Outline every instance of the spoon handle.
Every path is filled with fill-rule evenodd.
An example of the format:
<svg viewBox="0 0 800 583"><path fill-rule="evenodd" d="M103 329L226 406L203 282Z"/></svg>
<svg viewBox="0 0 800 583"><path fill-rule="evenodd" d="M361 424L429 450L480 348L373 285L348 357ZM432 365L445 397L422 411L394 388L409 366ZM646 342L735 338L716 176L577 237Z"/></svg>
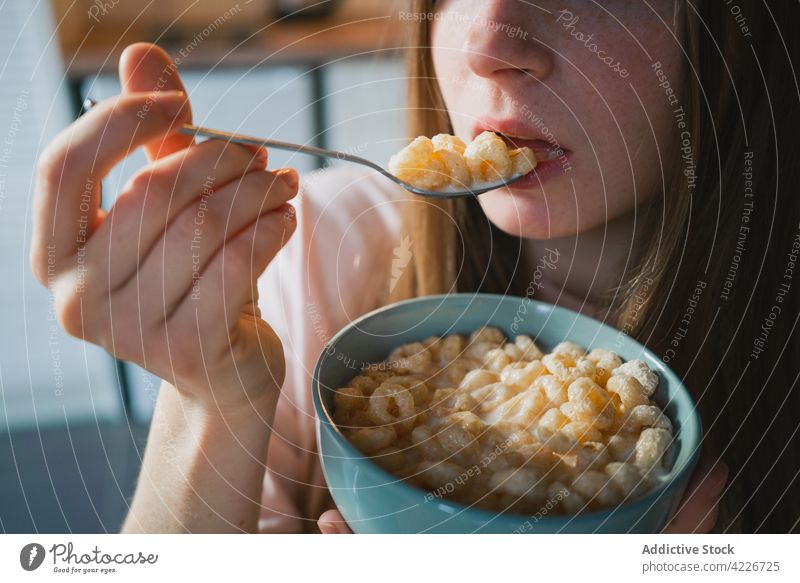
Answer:
<svg viewBox="0 0 800 583"><path fill-rule="evenodd" d="M176 132L186 135L204 137L212 139L221 139L237 143L254 145L307 154L320 157L347 161L368 167L380 173L408 191L418 195L440 199L472 197L482 193L514 182L519 176L513 178L506 182L494 184L470 190L438 191L431 191L418 188L401 180L379 165L367 159L344 152L276 140L260 138L188 124L184 124Z"/></svg>
<svg viewBox="0 0 800 583"><path fill-rule="evenodd" d="M418 188L401 180L379 165L365 158L339 151L270 139L266 139L208 128L191 124L184 124L175 131L183 135L204 137L211 139L220 139L236 143L268 147L288 151L311 155L324 158L342 160L362 165L373 169L410 192L422 196L440 199L472 197L497 188L510 184L522 176L515 176L510 180L466 190L440 191L431 191ZM88 111L98 103L94 99L88 98L83 103L84 112Z"/></svg>
<svg viewBox="0 0 800 583"><path fill-rule="evenodd" d="M176 133L192 136L198 136L213 139L222 139L230 142L260 146L311 155L324 158L343 160L364 165L388 175L382 167L366 159L343 152L307 145L298 144L270 139L265 139L188 124L183 124Z"/></svg>

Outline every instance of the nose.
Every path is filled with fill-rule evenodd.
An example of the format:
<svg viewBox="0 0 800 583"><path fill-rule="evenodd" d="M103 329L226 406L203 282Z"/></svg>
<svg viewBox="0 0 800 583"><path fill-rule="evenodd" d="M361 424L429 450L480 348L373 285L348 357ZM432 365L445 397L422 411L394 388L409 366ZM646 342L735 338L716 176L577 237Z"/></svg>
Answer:
<svg viewBox="0 0 800 583"><path fill-rule="evenodd" d="M492 0L479 3L480 7L475 13L464 40L463 48L469 68L476 75L490 79L499 80L503 77L519 78L531 76L543 81L553 72L554 60L552 52L538 40L534 29L538 16L536 9L521 2L504 0Z"/></svg>

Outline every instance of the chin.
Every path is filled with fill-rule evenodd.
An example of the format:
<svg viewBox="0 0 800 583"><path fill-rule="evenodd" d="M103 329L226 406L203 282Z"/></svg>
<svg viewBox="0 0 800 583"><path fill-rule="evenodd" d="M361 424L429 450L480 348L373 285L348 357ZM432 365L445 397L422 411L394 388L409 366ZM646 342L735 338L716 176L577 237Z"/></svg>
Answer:
<svg viewBox="0 0 800 583"><path fill-rule="evenodd" d="M553 196L545 198L540 190L535 192L516 192L509 189L488 192L480 197L481 205L488 219L500 230L510 235L528 239L545 240L573 235L578 232L579 226L576 222L577 213L574 204L564 204L559 202L558 197Z"/></svg>

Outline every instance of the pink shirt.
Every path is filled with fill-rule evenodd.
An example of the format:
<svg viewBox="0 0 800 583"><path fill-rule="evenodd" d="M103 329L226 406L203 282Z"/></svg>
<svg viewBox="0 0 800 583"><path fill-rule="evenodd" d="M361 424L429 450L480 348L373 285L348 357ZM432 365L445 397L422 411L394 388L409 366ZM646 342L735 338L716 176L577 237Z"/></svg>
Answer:
<svg viewBox="0 0 800 583"><path fill-rule="evenodd" d="M374 172L354 166L341 166L313 172L302 177L300 192L292 202L297 212L297 230L259 280L259 304L263 316L283 342L286 364L286 373L269 446L258 532L316 532L316 522L322 512L334 507L324 482L316 450L315 419L311 393L311 377L318 357L327 341L350 321L378 307L390 276L393 251L400 243L400 210L404 192L396 184ZM590 314L596 309L544 283L535 297Z"/></svg>
<svg viewBox="0 0 800 583"><path fill-rule="evenodd" d="M283 342L286 364L286 374L269 447L259 526L259 532L294 532L315 531L317 519L324 510L333 507L321 471L316 452L315 419L311 393L311 378L316 361L326 342L351 320L379 306L381 294L390 275L392 252L400 237L399 198L404 195L397 185L375 172L342 166L313 172L302 177L300 192L291 202L296 209L297 223L296 231L259 280L259 305L263 316Z"/></svg>

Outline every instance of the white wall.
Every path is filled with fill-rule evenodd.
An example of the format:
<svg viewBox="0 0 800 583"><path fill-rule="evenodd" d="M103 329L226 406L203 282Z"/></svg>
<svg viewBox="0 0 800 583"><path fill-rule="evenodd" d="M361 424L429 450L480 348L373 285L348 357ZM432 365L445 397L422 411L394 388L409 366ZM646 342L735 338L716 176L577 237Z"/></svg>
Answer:
<svg viewBox="0 0 800 583"><path fill-rule="evenodd" d="M361 57L326 66L324 77L326 101L326 118L330 129L326 134L329 147L362 156L385 167L390 156L406 145L406 87L405 68L400 58Z"/></svg>

